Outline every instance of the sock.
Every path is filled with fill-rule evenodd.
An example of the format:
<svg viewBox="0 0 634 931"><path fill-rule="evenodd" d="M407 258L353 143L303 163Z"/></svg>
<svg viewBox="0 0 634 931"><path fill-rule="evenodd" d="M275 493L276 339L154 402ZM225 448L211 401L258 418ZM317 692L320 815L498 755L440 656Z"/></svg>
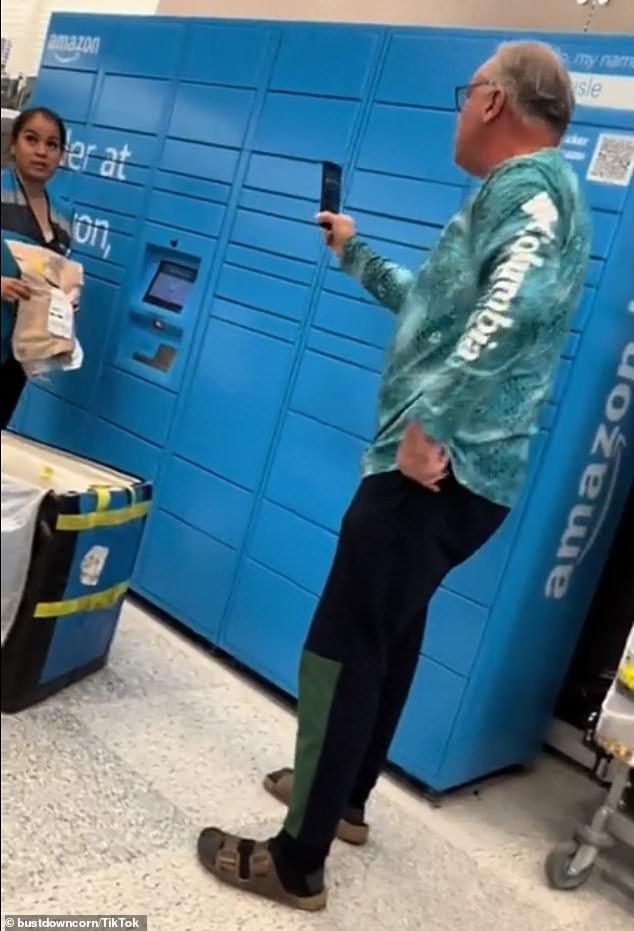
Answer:
<svg viewBox="0 0 634 931"><path fill-rule="evenodd" d="M295 840L283 829L279 834L267 843L274 861L279 878L286 891L292 895L303 897L317 894L322 891L324 880L324 867L326 856L322 851L312 848Z"/></svg>

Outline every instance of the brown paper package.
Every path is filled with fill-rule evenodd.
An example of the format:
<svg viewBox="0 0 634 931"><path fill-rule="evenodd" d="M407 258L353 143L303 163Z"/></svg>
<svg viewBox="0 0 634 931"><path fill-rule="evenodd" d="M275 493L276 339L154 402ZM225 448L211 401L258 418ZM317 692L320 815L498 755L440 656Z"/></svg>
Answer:
<svg viewBox="0 0 634 931"><path fill-rule="evenodd" d="M54 359L62 364L69 362L75 345L74 334L69 340L49 333L49 313L54 289L60 289L76 306L83 283L83 269L81 265L42 247L16 241L8 241L7 245L20 270L22 280L31 290L31 299L19 301L12 340L13 354L19 363L28 363Z"/></svg>

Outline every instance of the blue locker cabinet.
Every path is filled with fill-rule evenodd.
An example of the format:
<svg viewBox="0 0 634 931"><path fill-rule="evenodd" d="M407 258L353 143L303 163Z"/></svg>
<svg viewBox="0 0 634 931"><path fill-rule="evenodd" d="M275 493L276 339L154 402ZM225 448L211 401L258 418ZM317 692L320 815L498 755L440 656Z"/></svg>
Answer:
<svg viewBox="0 0 634 931"><path fill-rule="evenodd" d="M70 150L57 183L76 210L75 247L89 274L80 330L87 361L81 372L29 390L15 423L21 431L155 482L155 505L133 584L140 594L290 693L295 693L298 654L332 558L342 515L358 482L360 458L373 430L375 396L393 321L329 262L314 224L322 159L345 165L345 208L356 216L363 236L390 258L415 268L474 185L453 163L454 93L504 37L492 33L300 24L60 15L53 17L34 100L59 110L70 124ZM391 753L394 763L439 792L535 757L608 550L634 468L634 298L630 277L634 104L631 44L627 37L551 36L573 73L580 105L563 149L580 176L593 213L592 260L586 286L533 452L530 480L511 518L485 549L449 578L434 600L415 685Z"/></svg>

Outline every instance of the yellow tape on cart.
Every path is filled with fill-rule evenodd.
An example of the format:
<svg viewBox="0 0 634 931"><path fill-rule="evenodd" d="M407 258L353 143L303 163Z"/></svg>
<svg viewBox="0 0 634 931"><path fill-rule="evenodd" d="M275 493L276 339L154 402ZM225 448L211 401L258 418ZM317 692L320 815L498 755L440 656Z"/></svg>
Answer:
<svg viewBox="0 0 634 931"><path fill-rule="evenodd" d="M56 525L57 530L74 532L100 528L121 526L146 517L150 510L151 502L147 501L112 511L100 510L83 514L65 514L58 517Z"/></svg>
<svg viewBox="0 0 634 931"><path fill-rule="evenodd" d="M97 512L107 511L110 505L111 499L111 492L109 488L105 486L94 486L89 490L93 491L96 497L96 508Z"/></svg>
<svg viewBox="0 0 634 931"><path fill-rule="evenodd" d="M129 582L125 582L101 592L57 602L42 602L37 605L34 612L34 617L43 619L67 616L74 614L95 612L109 609L125 596L129 587Z"/></svg>

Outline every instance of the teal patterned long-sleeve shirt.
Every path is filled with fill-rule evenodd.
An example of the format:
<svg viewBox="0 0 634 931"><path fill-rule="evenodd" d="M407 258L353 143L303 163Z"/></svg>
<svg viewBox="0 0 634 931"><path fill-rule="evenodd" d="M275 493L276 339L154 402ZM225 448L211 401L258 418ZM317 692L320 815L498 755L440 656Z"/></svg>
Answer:
<svg viewBox="0 0 634 931"><path fill-rule="evenodd" d="M468 205L450 221L417 275L384 260L356 238L345 246L340 265L383 305L398 314L396 333L387 360L379 395L377 433L365 459L364 474L395 470L399 444L409 423L418 423L428 436L447 447L456 479L475 493L504 506L513 506L524 481L531 439L537 431L541 407L548 398L584 280L591 245L588 215L575 176L558 150L550 149L506 162L491 174Z"/></svg>

